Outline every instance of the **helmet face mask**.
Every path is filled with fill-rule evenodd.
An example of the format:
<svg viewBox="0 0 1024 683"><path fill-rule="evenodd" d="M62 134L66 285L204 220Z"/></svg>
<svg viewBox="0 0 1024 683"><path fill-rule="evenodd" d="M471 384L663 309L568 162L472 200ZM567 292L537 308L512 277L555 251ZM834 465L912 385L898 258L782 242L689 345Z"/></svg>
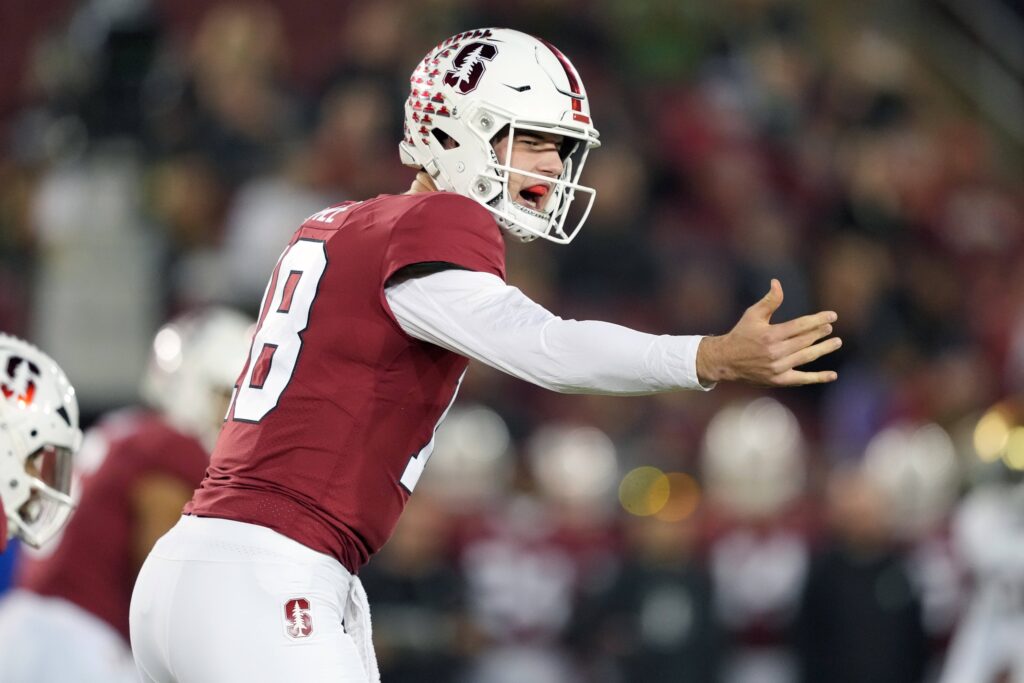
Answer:
<svg viewBox="0 0 1024 683"><path fill-rule="evenodd" d="M72 467L72 451L64 447L45 446L30 456L26 462L26 471L31 492L27 499L17 510L19 534L26 543L36 548L60 531L75 506L70 494Z"/></svg>
<svg viewBox="0 0 1024 683"><path fill-rule="evenodd" d="M588 216L596 196L596 190L579 184L579 177L590 148L582 137L567 136L564 131L557 131L513 119L509 123L509 143L506 147L505 157L499 164L495 153L487 168L495 172L501 184L501 194L489 201L483 200L484 206L494 214L500 225L522 241L531 241L539 237L561 244L568 244L576 235ZM518 132L524 132L561 134L569 151L563 159L563 170L558 179L516 168L512 164L512 142ZM551 194L543 210L536 210L519 203L511 195L509 184L511 173L517 175L551 184ZM582 215L568 233L565 228L570 207L578 192L587 196L587 202Z"/></svg>
<svg viewBox="0 0 1024 683"><path fill-rule="evenodd" d="M78 408L74 391L64 374L54 361L30 344L6 335L0 335L0 474L0 496L8 522L8 535L19 537L28 544L37 548L59 532L75 507L70 494L73 454L81 443L81 433L78 427Z"/></svg>
<svg viewBox="0 0 1024 683"><path fill-rule="evenodd" d="M599 146L597 130L592 126L586 94L571 63L555 48L531 36L508 29L485 29L458 34L436 46L411 75L411 94L405 105L405 137L399 148L404 164L427 171L439 189L468 196L492 213L498 225L524 242L540 238L563 244L573 240L589 213L596 191L578 183L589 149ZM563 169L558 178L512 167L511 143L503 160L494 151L496 136L506 130L511 142L521 131L561 136L564 141ZM550 185L550 195L541 211L524 205L508 191L512 173ZM578 193L588 197L580 219L569 222L569 209Z"/></svg>

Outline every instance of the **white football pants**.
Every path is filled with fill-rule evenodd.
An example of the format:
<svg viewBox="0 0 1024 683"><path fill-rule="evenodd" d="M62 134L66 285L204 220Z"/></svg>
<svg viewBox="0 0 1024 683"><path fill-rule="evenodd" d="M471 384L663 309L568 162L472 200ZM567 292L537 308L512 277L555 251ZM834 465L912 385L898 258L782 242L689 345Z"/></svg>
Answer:
<svg viewBox="0 0 1024 683"><path fill-rule="evenodd" d="M143 683L248 683L266 681L302 681L306 683L378 683L379 677L370 637L369 611L361 583L336 560L265 527L221 519L185 516L157 542L142 568L134 589L130 613L131 644L136 664Z"/></svg>

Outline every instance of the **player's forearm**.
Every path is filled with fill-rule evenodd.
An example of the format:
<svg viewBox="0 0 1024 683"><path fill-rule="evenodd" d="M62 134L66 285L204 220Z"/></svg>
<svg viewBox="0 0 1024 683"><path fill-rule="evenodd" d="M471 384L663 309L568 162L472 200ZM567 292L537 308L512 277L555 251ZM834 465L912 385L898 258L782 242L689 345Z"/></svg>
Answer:
<svg viewBox="0 0 1024 683"><path fill-rule="evenodd" d="M546 376L542 386L565 393L647 394L683 389L700 389L695 366L696 353L701 338L693 336L655 336L601 321L578 321L555 318L546 324L540 335L541 356L546 362L539 365Z"/></svg>
<svg viewBox="0 0 1024 683"><path fill-rule="evenodd" d="M605 322L562 320L494 276L463 271L446 271L388 287L387 299L401 326L410 335L480 361L539 386L565 393L646 394L673 390L703 388L697 380L695 363L700 337L679 337L650 335Z"/></svg>

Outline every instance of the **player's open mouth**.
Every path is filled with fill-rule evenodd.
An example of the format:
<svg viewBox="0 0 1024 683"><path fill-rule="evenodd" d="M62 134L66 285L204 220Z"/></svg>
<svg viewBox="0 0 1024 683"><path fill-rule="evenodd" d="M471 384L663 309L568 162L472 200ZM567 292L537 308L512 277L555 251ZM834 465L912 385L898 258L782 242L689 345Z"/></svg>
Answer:
<svg viewBox="0 0 1024 683"><path fill-rule="evenodd" d="M524 188L519 192L521 203L536 210L541 210L544 198L549 191L549 186L545 184L538 184Z"/></svg>

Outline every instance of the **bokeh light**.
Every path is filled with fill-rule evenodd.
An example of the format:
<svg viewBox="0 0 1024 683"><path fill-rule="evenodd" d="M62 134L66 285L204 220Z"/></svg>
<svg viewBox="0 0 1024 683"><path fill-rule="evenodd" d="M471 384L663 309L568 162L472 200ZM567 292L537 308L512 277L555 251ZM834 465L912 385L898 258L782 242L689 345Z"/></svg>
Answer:
<svg viewBox="0 0 1024 683"><path fill-rule="evenodd" d="M987 412L979 421L974 432L974 447L979 458L986 462L993 462L997 460L1007 447L1010 437L1010 425L1004 414L997 406Z"/></svg>
<svg viewBox="0 0 1024 683"><path fill-rule="evenodd" d="M628 513L639 516L652 516L664 508L669 499L671 486L669 478L658 468L649 466L642 466L632 470L626 474L619 486L619 499L622 506Z"/></svg>
<svg viewBox="0 0 1024 683"><path fill-rule="evenodd" d="M698 508L701 498L701 493L699 485L691 475L684 473L670 473L665 475L669 485L669 495L667 501L655 515L660 521L673 522L682 521L691 517Z"/></svg>
<svg viewBox="0 0 1024 683"><path fill-rule="evenodd" d="M158 332L153 343L156 361L161 369L167 372L175 372L180 366L182 362L182 342L178 331L170 327L165 327Z"/></svg>
<svg viewBox="0 0 1024 683"><path fill-rule="evenodd" d="M1015 426L1009 433L1007 439L1006 448L1003 456L1003 460L1007 467L1016 470L1024 470L1024 427L1020 426Z"/></svg>

